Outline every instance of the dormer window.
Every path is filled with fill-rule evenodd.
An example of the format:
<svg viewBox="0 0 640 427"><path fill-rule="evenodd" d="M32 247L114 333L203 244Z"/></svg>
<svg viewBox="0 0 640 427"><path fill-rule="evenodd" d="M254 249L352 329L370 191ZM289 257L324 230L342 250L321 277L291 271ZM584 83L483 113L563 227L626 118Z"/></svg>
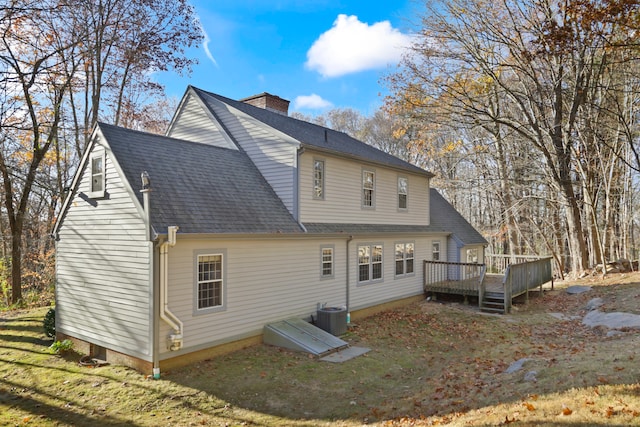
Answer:
<svg viewBox="0 0 640 427"><path fill-rule="evenodd" d="M100 153L95 155L90 158L90 169L91 177L90 188L90 192L89 196L93 198L97 198L104 197L105 191L105 158L104 153Z"/></svg>

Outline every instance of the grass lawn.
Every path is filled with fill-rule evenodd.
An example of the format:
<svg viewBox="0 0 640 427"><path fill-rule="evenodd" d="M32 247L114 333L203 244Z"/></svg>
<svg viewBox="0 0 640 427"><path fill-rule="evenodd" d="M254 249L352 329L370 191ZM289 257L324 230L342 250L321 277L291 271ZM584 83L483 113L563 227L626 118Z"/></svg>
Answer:
<svg viewBox="0 0 640 427"><path fill-rule="evenodd" d="M118 365L89 368L77 365L81 355L72 352L62 356L50 354L41 323L46 309L0 313L0 425L89 426L316 426L321 425L354 426L369 424L384 426L414 426L445 425L482 426L511 424L521 426L640 425L639 330L627 330L610 337L605 329L584 327L581 322L588 300L599 297L605 301L600 310L640 314L640 273L584 279L579 283L594 287L590 292L571 296L564 291L568 283L562 283L542 296L532 293L528 304L516 304L512 315L488 315L457 302L421 302L357 321L344 338L353 345L372 348L366 355L338 364L323 362L304 354L267 346L257 346L166 373L157 381ZM526 358L522 369L512 373L505 372L513 362Z"/></svg>

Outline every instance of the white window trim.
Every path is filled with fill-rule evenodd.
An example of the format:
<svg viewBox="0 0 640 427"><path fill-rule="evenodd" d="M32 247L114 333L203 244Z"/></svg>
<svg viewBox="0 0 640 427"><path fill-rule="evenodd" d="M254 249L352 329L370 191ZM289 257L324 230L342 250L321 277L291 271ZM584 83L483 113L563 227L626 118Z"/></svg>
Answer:
<svg viewBox="0 0 640 427"><path fill-rule="evenodd" d="M88 196L91 198L101 198L105 197L106 177L106 155L104 151L98 153L92 154L89 158L89 162L88 166L89 172L89 191ZM93 191L93 181L94 177L93 164L95 159L100 159L102 164L101 183L101 190Z"/></svg>
<svg viewBox="0 0 640 427"><path fill-rule="evenodd" d="M325 181L326 169L326 160L319 158L313 158L312 169L312 198L316 200L324 200L326 191ZM322 175L320 184L321 188L321 195L319 196L317 195L316 186L316 163L322 163Z"/></svg>
<svg viewBox="0 0 640 427"><path fill-rule="evenodd" d="M356 270L357 284L360 285L366 285L375 283L379 283L384 281L384 245L381 243L359 243L356 247L356 258L357 272ZM360 264L360 247L369 247L369 256L368 269L369 279L360 281L360 266L365 264ZM373 279L373 264L374 266L373 257L374 247L378 247L378 245L381 249L380 272L380 278ZM378 262L374 263L378 265Z"/></svg>
<svg viewBox="0 0 640 427"><path fill-rule="evenodd" d="M322 280L331 279L335 277L335 245L322 245L320 248L320 279ZM325 262L324 257L324 250L331 250L331 273L324 275L324 266Z"/></svg>
<svg viewBox="0 0 640 427"><path fill-rule="evenodd" d="M373 169L363 168L361 174L361 205L362 209L375 209L376 205L376 171ZM365 205L365 195L364 191L366 186L364 186L365 182L364 178L367 173L372 174L373 180L373 187L371 190L371 205Z"/></svg>
<svg viewBox="0 0 640 427"><path fill-rule="evenodd" d="M394 243L394 274L396 278L401 278L415 276L416 265L415 264L415 250L416 248L415 241L399 241ZM396 262L399 261L397 257L396 246L399 245L403 245L402 254L403 272L398 275L396 267ZM409 259L413 260L413 271L407 274L407 260ZM407 245L413 245L413 255L410 259L408 256L407 249Z"/></svg>
<svg viewBox="0 0 640 427"><path fill-rule="evenodd" d="M222 249L214 249L210 250L196 250L193 254L194 258L193 299L193 315L199 315L208 314L223 311L225 311L227 307L227 291L228 287L226 275L227 268L227 257L226 250ZM221 269L222 267L221 278L222 294L221 305L203 308L198 308L199 304L199 277L198 277L200 257L204 257L207 256L221 256L222 260Z"/></svg>
<svg viewBox="0 0 640 427"><path fill-rule="evenodd" d="M432 241L432 248L431 257L432 261L438 261L442 261L442 255L441 257L442 251L442 244L440 240L434 240L436 241ZM437 244L438 246L438 251L436 252L434 249L434 245ZM436 260L433 256L435 253L438 253L438 259Z"/></svg>
<svg viewBox="0 0 640 427"><path fill-rule="evenodd" d="M399 212L407 212L408 210L409 194L409 181L408 177L401 175L397 177L397 208ZM400 204L400 195L401 197L400 188L400 180L404 180L406 184L405 187L405 207L401 207Z"/></svg>
<svg viewBox="0 0 640 427"><path fill-rule="evenodd" d="M479 263L479 252L477 247L473 247L471 248L467 248L465 252L466 258L466 263ZM471 261L469 260L470 256L473 253L475 253L475 261Z"/></svg>

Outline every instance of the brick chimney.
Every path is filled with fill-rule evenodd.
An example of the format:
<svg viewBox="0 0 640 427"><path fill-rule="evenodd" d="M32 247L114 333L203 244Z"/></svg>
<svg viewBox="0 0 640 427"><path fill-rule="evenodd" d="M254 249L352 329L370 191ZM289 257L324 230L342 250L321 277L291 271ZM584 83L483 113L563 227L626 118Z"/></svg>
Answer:
<svg viewBox="0 0 640 427"><path fill-rule="evenodd" d="M264 92L263 93L242 99L240 101L257 107L288 116L288 109L290 101L281 98L275 95Z"/></svg>

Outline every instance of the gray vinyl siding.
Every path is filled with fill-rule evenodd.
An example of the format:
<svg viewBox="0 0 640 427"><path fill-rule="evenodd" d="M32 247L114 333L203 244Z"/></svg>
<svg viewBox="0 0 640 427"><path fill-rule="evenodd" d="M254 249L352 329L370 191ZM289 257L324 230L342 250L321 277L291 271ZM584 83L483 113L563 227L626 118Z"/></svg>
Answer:
<svg viewBox="0 0 640 427"><path fill-rule="evenodd" d="M462 262L466 262L466 260L461 257L462 250L461 249L461 242L452 235L447 238L446 243L447 247L446 251L447 255L447 261L459 263ZM451 280L461 280L461 275L460 268L452 266L450 266L449 271Z"/></svg>
<svg viewBox="0 0 640 427"><path fill-rule="evenodd" d="M306 150L300 157L299 178L300 222L305 223L351 223L386 224L429 225L429 181L427 177L383 167ZM362 170L370 170L375 172L374 208L362 208ZM313 198L313 159L325 160L325 193L323 199ZM399 176L406 177L408 181L407 209L398 209L397 181Z"/></svg>
<svg viewBox="0 0 640 427"><path fill-rule="evenodd" d="M454 262L466 262L461 257L461 245L453 236L449 236L446 241L446 251L447 261Z"/></svg>
<svg viewBox="0 0 640 427"><path fill-rule="evenodd" d="M330 239L212 240L187 240L179 235L178 244L169 250L169 309L184 322L184 352L262 333L265 324L291 317L307 318L315 314L318 303L333 306L346 306L346 276L345 263L346 241ZM224 287L226 305L223 310L208 314L194 314L195 268L195 253L203 254L209 251L213 254L224 252L226 269ZM320 279L321 246L334 246L334 277L329 279ZM166 323L160 322L160 343L172 332ZM172 356L164 346L160 346L165 358Z"/></svg>
<svg viewBox="0 0 640 427"><path fill-rule="evenodd" d="M353 240L349 246L350 280L350 310L357 310L403 298L423 294L423 273L422 260L430 258L431 239L426 237L410 237L378 238L374 236L363 236ZM383 280L369 283L358 283L358 246L369 244L383 244ZM395 243L410 242L415 243L414 252L414 270L415 274L404 277L395 277Z"/></svg>
<svg viewBox="0 0 640 427"><path fill-rule="evenodd" d="M215 120L194 94L188 94L181 109L168 130L167 135L171 137L225 148L238 149L233 142L218 125Z"/></svg>
<svg viewBox="0 0 640 427"><path fill-rule="evenodd" d="M251 117L237 111L230 111L230 107L219 102L214 97L209 97L208 101L217 116L228 130L234 136L235 140L250 158L290 212L295 215L295 183L298 143L286 136Z"/></svg>
<svg viewBox="0 0 640 427"><path fill-rule="evenodd" d="M111 158L107 153L106 160L106 198L86 201L78 195L89 192L89 170L85 169L82 173L78 187L59 228L56 249L57 278L56 297L57 330L65 334L85 340L98 345L148 360L151 356L151 321L152 293L150 279L152 243L145 240L145 225L138 208L126 186L122 182ZM99 151L104 149L97 143L93 150Z"/></svg>
<svg viewBox="0 0 640 427"><path fill-rule="evenodd" d="M169 308L184 324L184 353L261 333L265 324L290 317L308 318L316 313L317 305L346 306L346 239L286 239L188 240L186 236L179 236L177 245L169 250ZM399 237L379 239L372 236L351 241L349 245L350 309L355 310L423 293L422 263L431 249L429 237ZM208 253L225 253L224 264L226 268L224 275L225 306L223 310L205 314L194 314L195 270L196 255ZM383 243L384 249L383 281L363 286L357 282L357 246L363 242ZM407 241L415 243L414 275L395 277L394 243ZM321 247L334 246L334 276L329 279L320 279ZM160 330L160 343L172 332L168 325L161 321ZM161 346L162 359L181 353L170 353L165 346Z"/></svg>

